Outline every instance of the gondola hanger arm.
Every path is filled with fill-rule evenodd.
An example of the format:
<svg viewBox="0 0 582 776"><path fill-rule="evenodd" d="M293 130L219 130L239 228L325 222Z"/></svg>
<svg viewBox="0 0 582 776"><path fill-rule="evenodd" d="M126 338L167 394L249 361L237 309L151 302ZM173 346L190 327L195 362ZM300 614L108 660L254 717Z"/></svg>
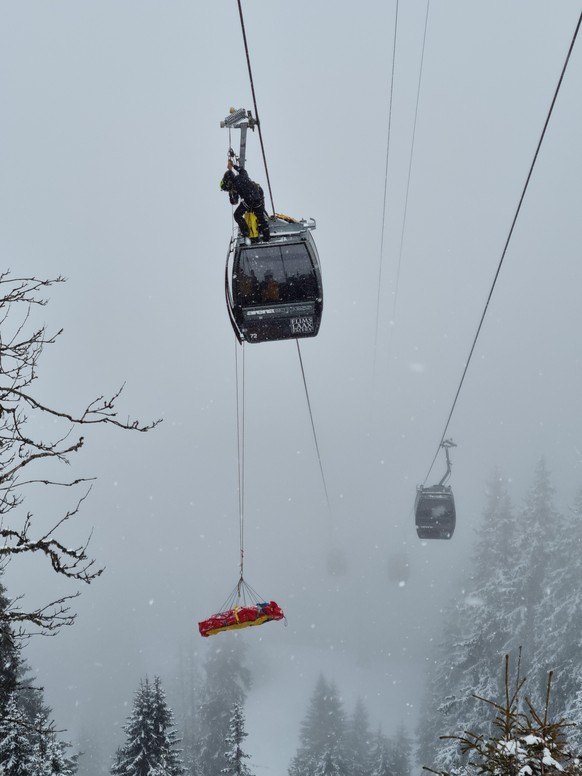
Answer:
<svg viewBox="0 0 582 776"><path fill-rule="evenodd" d="M450 460L449 449L457 446L451 439L447 439L442 441L440 446L444 448L446 457L447 469L442 479L440 480L439 485L443 486L449 478L451 474L452 469L452 465Z"/></svg>

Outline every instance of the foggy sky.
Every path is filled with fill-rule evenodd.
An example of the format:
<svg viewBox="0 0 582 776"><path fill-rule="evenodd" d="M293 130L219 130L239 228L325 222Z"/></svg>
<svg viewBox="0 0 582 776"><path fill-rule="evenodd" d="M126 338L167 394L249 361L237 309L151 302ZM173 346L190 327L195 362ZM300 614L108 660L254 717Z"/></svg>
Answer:
<svg viewBox="0 0 582 776"><path fill-rule="evenodd" d="M314 217L324 283L324 316L320 335L301 346L332 508L329 520L294 342L246 346L246 578L255 589L284 608L289 622L245 631L258 681L248 701L248 749L259 766L284 772L296 746L299 725L319 670L336 681L349 706L360 692L376 724L413 726L431 639L438 637L439 613L457 573L466 565L487 479L499 465L516 504L523 499L537 461L544 454L563 510L582 484L580 317L582 52L575 48L451 426L458 527L452 542L419 543L411 511L416 485L424 480L440 439L546 116L580 10L574 1L431 2L404 234L403 222L426 4L400 4L383 256L380 252L394 13L393 3L256 0L243 6L276 210L298 217ZM195 624L217 609L237 581L238 513L234 339L222 299L224 264L233 219L219 186L230 138L219 125L231 106L253 109L236 4L141 0L30 2L0 4L0 101L3 117L0 150L0 243L4 264L16 274L67 275L42 313L50 330L65 329L57 344L45 351L37 391L60 408L80 409L90 399L126 384L119 414L164 422L147 436L96 428L73 463L74 475L99 477L76 528L83 537L93 528L92 552L107 570L77 601L78 623L54 639L37 639L26 649L58 722L72 741L85 729L96 728L113 755L136 685L147 671L171 685L180 650L204 655L230 636L201 640ZM8 567L4 578L10 594L26 591L31 606L73 589L57 581L37 561ZM325 556L333 543L348 555L349 575L334 580L325 574ZM388 580L387 560L398 551L410 560L410 580L400 589ZM257 135L249 135L248 172L266 188ZM430 475L437 482L445 471L442 459ZM373 352L378 311L378 351Z"/></svg>

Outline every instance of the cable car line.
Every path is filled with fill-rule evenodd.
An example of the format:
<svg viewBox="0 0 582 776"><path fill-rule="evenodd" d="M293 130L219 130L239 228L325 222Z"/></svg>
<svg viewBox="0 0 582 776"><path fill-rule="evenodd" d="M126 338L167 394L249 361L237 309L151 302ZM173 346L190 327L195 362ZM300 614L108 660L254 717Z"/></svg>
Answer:
<svg viewBox="0 0 582 776"><path fill-rule="evenodd" d="M323 295L317 250L310 231L316 227L314 219L298 221L275 213L272 192L263 140L241 0L237 0L242 33L255 114L255 119L248 111L231 109L231 113L220 125L229 129L229 157L234 156L231 140L231 128L241 129L241 167L244 167L244 153L247 128L258 127L264 166L274 215L270 220L270 239L261 241L246 240L233 231L227 255L225 274L225 293L230 319L237 339L243 348L241 378L237 359L237 423L240 536L240 574L239 589L244 582L244 497L245 493L244 386L244 341L257 342L295 338L318 461L327 505L330 516L332 512L299 342L299 338L318 334L323 302ZM257 279L264 272L265 282L258 284ZM235 345L236 360L239 355Z"/></svg>
<svg viewBox="0 0 582 776"><path fill-rule="evenodd" d="M416 97L414 118L407 177L404 206L396 273L394 284L391 318L389 323L388 334L387 356L389 363L392 347L394 326L396 317L405 233L407 221L408 205L411 184L412 170L415 146L416 132L424 63L430 5L430 0L427 0L419 73ZM377 357L377 344L379 321L380 295L381 291L380 287L383 253L383 247L386 194L385 192L382 228L382 241L376 315L376 335L374 349L374 381L375 376ZM396 49L396 29L397 19L396 17L393 55L392 78L394 74L394 61ZM388 143L390 135L390 122L389 120L388 133ZM388 166L388 155L386 161L386 173ZM398 14L398 4L396 10Z"/></svg>
<svg viewBox="0 0 582 776"><path fill-rule="evenodd" d="M237 0L238 7L245 52L254 107L256 123L257 124L260 144L267 183L273 213L277 212L274 205L273 197L268 168L263 140L261 126L260 122L252 72L250 57L242 8L241 0Z"/></svg>
<svg viewBox="0 0 582 776"><path fill-rule="evenodd" d="M259 117L251 65L250 56L242 8L241 0L237 1L245 51L255 113L256 124L258 128L260 142L264 165L273 213L276 213L273 201L272 190L262 135L261 125ZM306 377L298 338L295 338L297 349L308 408L317 456L328 510L330 517L332 514L331 505L316 431Z"/></svg>
<svg viewBox="0 0 582 776"><path fill-rule="evenodd" d="M311 231L317 226L314 219L296 220L276 213L273 198L257 103L241 0L237 1L255 113L255 119L248 111L231 109L231 114L220 125L241 129L241 154L248 128L258 127L263 160L274 215L268 219L268 237L256 245L247 245L247 241L241 237L231 240L225 268L225 297L231 323L238 341L259 342L316 336L319 330L323 306L323 293L318 253ZM252 232L251 223L247 222L247 235L251 241L259 236ZM251 207L243 218L254 217Z"/></svg>
<svg viewBox="0 0 582 776"><path fill-rule="evenodd" d="M383 262L384 245L386 214L388 183L388 174L390 151L394 82L396 48L398 24L399 0L396 0L392 58L392 66L390 84L387 137L385 165L385 174L383 198L383 212L381 231L379 256L380 256L378 276L378 283L376 307L376 320L374 346L374 363L373 384L375 381L375 374L377 358L377 348L379 329L379 318Z"/></svg>
<svg viewBox="0 0 582 776"><path fill-rule="evenodd" d="M567 54L561 72L543 127L526 179L504 246L501 256L476 332L446 423L436 452L424 482L428 479L439 452L443 444L469 367L489 306L514 230L539 154L563 80L582 22L582 13L581 11Z"/></svg>
<svg viewBox="0 0 582 776"><path fill-rule="evenodd" d="M416 132L421 89L427 33L430 5L430 0L427 1L421 57L414 115L413 127L406 188L403 219L402 224L394 294L393 299L392 319L395 320L398 295L399 283L401 268L405 233L407 217L413 159L414 155Z"/></svg>
<svg viewBox="0 0 582 776"><path fill-rule="evenodd" d="M321 456L311 404L306 378L302 357L299 340L296 340L297 349L300 365L309 413L313 435L323 486L328 510L330 518L333 516L329 494Z"/></svg>

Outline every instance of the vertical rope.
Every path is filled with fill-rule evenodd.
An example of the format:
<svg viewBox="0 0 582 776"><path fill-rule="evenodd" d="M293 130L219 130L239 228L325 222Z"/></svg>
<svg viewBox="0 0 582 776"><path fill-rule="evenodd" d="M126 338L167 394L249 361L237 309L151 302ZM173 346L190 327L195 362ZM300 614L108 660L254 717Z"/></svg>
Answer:
<svg viewBox="0 0 582 776"><path fill-rule="evenodd" d="M242 431L241 448L241 497L240 520L240 578L243 579L244 575L244 528L245 506L245 398L245 351L244 342L241 343L242 359L242 416L241 427Z"/></svg>
<svg viewBox="0 0 582 776"><path fill-rule="evenodd" d="M239 532L240 554L240 580L243 581L244 567L244 517L245 495L245 358L244 341L241 345L241 368L239 369L238 344L235 339L236 392L237 416L237 457L238 479L239 509ZM239 370L242 378L239 380Z"/></svg>
<svg viewBox="0 0 582 776"><path fill-rule="evenodd" d="M241 0L237 0L242 33L246 57L250 83L262 154L265 171L273 213L276 212L273 199L272 190L262 135L255 90L245 26L242 8ZM297 348L308 407L323 486L328 510L331 519L332 515L331 505L320 452L306 379L300 348L298 339L296 341ZM243 549L243 511L241 507L241 581L242 579Z"/></svg>

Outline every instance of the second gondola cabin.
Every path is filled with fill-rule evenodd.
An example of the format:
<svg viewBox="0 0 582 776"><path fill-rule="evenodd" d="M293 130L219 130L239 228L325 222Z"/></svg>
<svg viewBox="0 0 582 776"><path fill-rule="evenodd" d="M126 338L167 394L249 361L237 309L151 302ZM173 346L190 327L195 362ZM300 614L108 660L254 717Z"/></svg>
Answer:
<svg viewBox="0 0 582 776"><path fill-rule="evenodd" d="M417 534L420 539L451 539L455 530L456 520L456 513L453 493L450 486L439 484L427 487L418 486L415 502L415 521Z"/></svg>
<svg viewBox="0 0 582 776"><path fill-rule="evenodd" d="M323 293L318 253L312 234L315 224L314 219L297 221L288 217L276 215L269 218L270 238L269 242L245 240L240 234L231 240L226 265L225 289L227 306L232 326L239 341L254 343L316 336L320 328L323 306Z"/></svg>

